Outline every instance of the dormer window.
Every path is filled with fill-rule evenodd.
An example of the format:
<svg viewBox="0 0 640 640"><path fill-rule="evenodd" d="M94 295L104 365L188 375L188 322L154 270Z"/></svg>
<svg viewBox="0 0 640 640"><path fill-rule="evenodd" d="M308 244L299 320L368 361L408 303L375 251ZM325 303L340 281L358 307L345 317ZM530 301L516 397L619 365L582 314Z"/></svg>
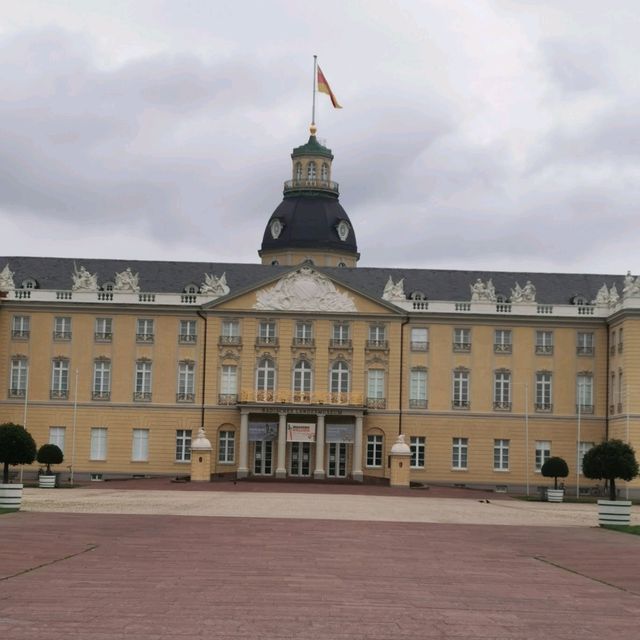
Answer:
<svg viewBox="0 0 640 640"><path fill-rule="evenodd" d="M315 180L316 178L316 165L314 161L310 161L307 166L307 179L310 180Z"/></svg>
<svg viewBox="0 0 640 640"><path fill-rule="evenodd" d="M109 291L109 292L114 290L114 283L112 282L105 282L102 286L102 290L105 291Z"/></svg>
<svg viewBox="0 0 640 640"><path fill-rule="evenodd" d="M187 294L197 294L199 289L197 285L193 284L188 284L184 289L184 293Z"/></svg>
<svg viewBox="0 0 640 640"><path fill-rule="evenodd" d="M588 305L588 302L585 296L581 295L576 295L572 297L571 302L574 305L581 306Z"/></svg>
<svg viewBox="0 0 640 640"><path fill-rule="evenodd" d="M415 300L420 300L418 301L426 300L426 296L424 292L417 290L413 291L410 295L410 299Z"/></svg>
<svg viewBox="0 0 640 640"><path fill-rule="evenodd" d="M22 288L25 289L33 289L37 288L37 282L32 278L26 278L22 283Z"/></svg>

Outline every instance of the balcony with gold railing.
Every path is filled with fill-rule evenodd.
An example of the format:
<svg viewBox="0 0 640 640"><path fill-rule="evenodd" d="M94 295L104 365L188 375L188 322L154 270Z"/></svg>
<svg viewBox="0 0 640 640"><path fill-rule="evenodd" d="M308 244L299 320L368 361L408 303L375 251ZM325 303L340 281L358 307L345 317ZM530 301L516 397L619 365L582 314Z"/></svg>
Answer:
<svg viewBox="0 0 640 640"><path fill-rule="evenodd" d="M239 403L291 404L306 405L354 406L363 407L364 401L362 393L346 392L311 392L279 390L253 390L242 390L238 399Z"/></svg>

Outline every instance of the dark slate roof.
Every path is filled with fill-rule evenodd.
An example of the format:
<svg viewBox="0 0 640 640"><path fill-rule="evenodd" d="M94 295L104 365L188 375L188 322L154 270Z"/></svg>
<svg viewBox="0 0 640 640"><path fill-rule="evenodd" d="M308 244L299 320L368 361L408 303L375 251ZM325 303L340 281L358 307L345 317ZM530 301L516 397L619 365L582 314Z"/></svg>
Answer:
<svg viewBox="0 0 640 640"><path fill-rule="evenodd" d="M352 254L357 252L355 233L346 211L335 197L315 195L298 195L300 196L285 197L282 202L276 209L267 223L262 242L262 250L282 250L288 248L292 248L316 250L329 249ZM336 227L341 220L346 220L352 229L344 242L339 239ZM277 239L273 238L270 229L271 221L275 218L279 218L283 224L283 231Z"/></svg>
<svg viewBox="0 0 640 640"><path fill-rule="evenodd" d="M589 301L593 300L601 286L606 283L609 288L615 283L620 294L624 285L624 276L619 275L437 270L433 269L379 268L365 267L318 269L331 277L374 298L380 298L389 275L395 282L404 277L404 290L407 295L418 290L431 300L470 301L470 285L479 278L485 281L491 278L498 294L508 295L517 282L522 286L530 279L537 289L537 301L546 304L570 304L574 296L581 295ZM290 271L294 267L253 264L198 262L151 261L75 258L13 257L0 257L0 270L9 262L17 286L27 278L35 278L40 288L52 290L71 290L74 264L98 275L99 284L114 280L115 274L129 267L140 274L141 291L160 293L179 293L189 284L201 285L205 273L221 276L224 272L232 294L273 279Z"/></svg>

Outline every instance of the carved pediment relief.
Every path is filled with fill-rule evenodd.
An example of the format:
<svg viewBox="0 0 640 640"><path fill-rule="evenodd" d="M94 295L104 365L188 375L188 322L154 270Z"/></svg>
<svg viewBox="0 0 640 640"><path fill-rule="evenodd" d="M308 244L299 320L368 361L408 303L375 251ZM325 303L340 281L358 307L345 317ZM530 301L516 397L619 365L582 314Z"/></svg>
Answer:
<svg viewBox="0 0 640 640"><path fill-rule="evenodd" d="M356 312L357 310L354 300L346 293L339 292L331 280L308 266L304 266L279 280L274 286L258 291L253 308L258 310L346 312Z"/></svg>

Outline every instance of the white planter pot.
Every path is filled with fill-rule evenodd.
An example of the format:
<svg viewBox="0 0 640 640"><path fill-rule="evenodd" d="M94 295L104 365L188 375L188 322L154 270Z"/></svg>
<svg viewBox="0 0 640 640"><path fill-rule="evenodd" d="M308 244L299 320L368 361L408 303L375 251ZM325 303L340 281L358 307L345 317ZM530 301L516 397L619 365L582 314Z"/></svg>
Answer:
<svg viewBox="0 0 640 640"><path fill-rule="evenodd" d="M23 490L23 484L19 483L15 484L0 484L0 508L7 509L11 509L20 510Z"/></svg>
<svg viewBox="0 0 640 640"><path fill-rule="evenodd" d="M56 482L56 475L39 475L39 488L55 488Z"/></svg>
<svg viewBox="0 0 640 640"><path fill-rule="evenodd" d="M599 525L626 525L630 524L631 508L632 502L625 500L618 500L614 501L601 499L598 502Z"/></svg>
<svg viewBox="0 0 640 640"><path fill-rule="evenodd" d="M547 489L546 494L547 492L547 501L559 503L563 502L564 493L564 489Z"/></svg>

